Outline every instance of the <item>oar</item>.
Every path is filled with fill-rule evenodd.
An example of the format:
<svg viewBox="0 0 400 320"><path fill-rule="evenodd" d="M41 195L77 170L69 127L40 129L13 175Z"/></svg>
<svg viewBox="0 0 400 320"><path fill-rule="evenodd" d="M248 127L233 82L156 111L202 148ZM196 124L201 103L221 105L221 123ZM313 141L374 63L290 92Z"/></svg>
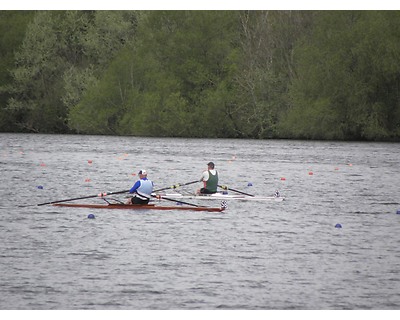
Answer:
<svg viewBox="0 0 400 320"><path fill-rule="evenodd" d="M93 198L106 196L107 195L112 195L124 193L127 193L131 190L125 190L121 191L111 192L106 193L102 193L94 195L87 196L60 200L37 204L37 206L41 206L46 205L58 203L71 201L78 200ZM199 182L199 180L195 180L197 181L193 181L182 184L178 184L168 187L153 191L157 192L169 189L174 189L179 187ZM167 199L163 197L164 199L169 200ZM189 203L184 203L187 204Z"/></svg>
<svg viewBox="0 0 400 320"><path fill-rule="evenodd" d="M179 183L175 185L163 188L156 190L152 191L154 192L158 192L163 191L169 189L174 189L179 188L179 187L188 185L193 184L197 182L199 182L199 180L194 180L196 181L193 181L181 184Z"/></svg>
<svg viewBox="0 0 400 320"><path fill-rule="evenodd" d="M254 197L254 195L250 194L237 190L234 189L227 186L222 185L218 185L218 187L222 188L224 190L229 190L245 195L249 196Z"/></svg>
<svg viewBox="0 0 400 320"><path fill-rule="evenodd" d="M129 192L131 190L125 190L121 191L111 192L106 193L102 193L94 195L86 196L82 197L72 198L54 201L43 203L37 204L37 206L41 206L45 205L58 203L71 201L78 200L93 198L107 196L107 195L111 195L125 193Z"/></svg>
<svg viewBox="0 0 400 320"><path fill-rule="evenodd" d="M179 203L184 204L191 206L198 207L205 207L207 206L202 206L186 202L170 198L158 195L152 195L152 197L159 199L163 199Z"/></svg>

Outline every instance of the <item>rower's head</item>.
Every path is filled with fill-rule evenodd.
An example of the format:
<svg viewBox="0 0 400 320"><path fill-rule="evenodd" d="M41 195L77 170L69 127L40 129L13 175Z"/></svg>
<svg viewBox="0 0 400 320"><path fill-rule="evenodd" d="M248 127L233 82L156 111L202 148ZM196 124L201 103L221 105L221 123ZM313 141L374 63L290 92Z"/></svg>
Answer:
<svg viewBox="0 0 400 320"><path fill-rule="evenodd" d="M147 177L147 171L143 169L141 170L140 170L138 174L139 174L140 178L145 177Z"/></svg>
<svg viewBox="0 0 400 320"><path fill-rule="evenodd" d="M208 168L213 169L214 169L214 165L215 166L213 162L210 162L206 165L208 165Z"/></svg>

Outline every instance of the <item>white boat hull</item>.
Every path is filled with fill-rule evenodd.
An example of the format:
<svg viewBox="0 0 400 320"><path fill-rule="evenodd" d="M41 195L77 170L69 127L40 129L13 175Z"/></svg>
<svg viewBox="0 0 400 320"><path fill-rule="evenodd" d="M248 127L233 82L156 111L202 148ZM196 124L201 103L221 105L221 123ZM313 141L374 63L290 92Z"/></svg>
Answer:
<svg viewBox="0 0 400 320"><path fill-rule="evenodd" d="M224 194L218 192L214 194L198 195L185 195L177 193L170 193L160 194L161 197L169 198L174 199L187 199L208 200L231 200L254 201L270 201L281 202L286 198L279 196L280 197L272 196L252 196L236 194Z"/></svg>

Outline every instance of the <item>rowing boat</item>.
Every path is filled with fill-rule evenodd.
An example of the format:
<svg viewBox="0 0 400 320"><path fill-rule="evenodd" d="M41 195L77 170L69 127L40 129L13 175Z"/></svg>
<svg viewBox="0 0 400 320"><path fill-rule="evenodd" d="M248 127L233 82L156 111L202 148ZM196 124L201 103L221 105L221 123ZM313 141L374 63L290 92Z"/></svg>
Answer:
<svg viewBox="0 0 400 320"><path fill-rule="evenodd" d="M166 197L174 199L187 199L208 200L232 200L255 201L272 201L281 202L286 198L279 196L253 196L237 194L228 194L221 192L216 192L218 193L210 194L199 195L191 194L186 194L188 195L177 193L168 193L156 195L155 197Z"/></svg>
<svg viewBox="0 0 400 320"><path fill-rule="evenodd" d="M152 204L143 205L123 204L118 203L118 204L111 203L107 204L92 204L60 203L56 203L52 206L63 207L81 208L96 209L117 209L140 210L172 210L195 211L218 212L221 212L226 209L223 207L218 208L218 207L188 206L164 206Z"/></svg>

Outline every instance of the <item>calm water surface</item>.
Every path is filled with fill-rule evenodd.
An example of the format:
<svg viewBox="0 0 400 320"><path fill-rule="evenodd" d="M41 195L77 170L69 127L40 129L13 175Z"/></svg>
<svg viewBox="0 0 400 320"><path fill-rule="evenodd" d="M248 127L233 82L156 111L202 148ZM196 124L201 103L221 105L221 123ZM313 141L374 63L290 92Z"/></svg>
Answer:
<svg viewBox="0 0 400 320"><path fill-rule="evenodd" d="M334 142L170 139L94 136L0 134L0 164L1 168L0 201L0 309L311 309L400 309L400 216L399 191L400 145L388 143L350 143ZM228 211L222 213L184 212L134 212L62 208L35 205L43 202L129 189L135 180L138 170L146 168L157 189L198 179L209 161L214 161L220 174L220 183L245 192L260 195L272 195L277 188L287 199L283 202L250 202L228 201ZM186 191L195 191L201 183L185 187ZM89 213L94 213L97 219L87 219ZM219 206L219 202L207 202L213 206Z"/></svg>

